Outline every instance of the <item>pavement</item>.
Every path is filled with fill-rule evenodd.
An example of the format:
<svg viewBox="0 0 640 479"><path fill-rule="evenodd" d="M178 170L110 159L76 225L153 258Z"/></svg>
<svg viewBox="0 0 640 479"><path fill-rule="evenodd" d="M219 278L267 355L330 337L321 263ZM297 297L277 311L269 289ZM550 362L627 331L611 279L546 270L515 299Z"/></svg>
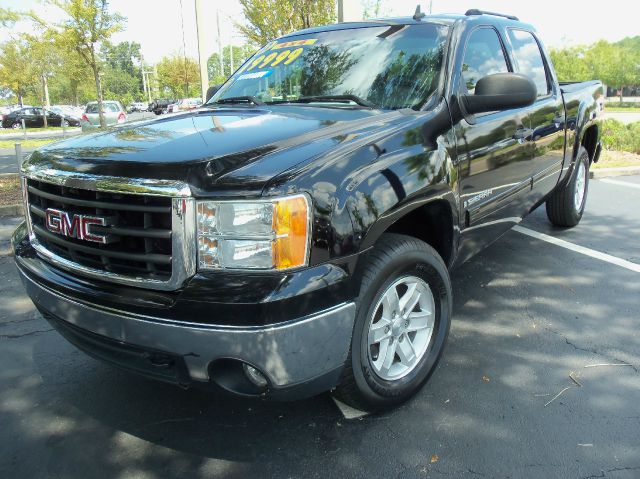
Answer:
<svg viewBox="0 0 640 479"><path fill-rule="evenodd" d="M578 227L564 230L550 226L542 208L453 273L454 315L450 337L442 361L425 388L410 402L385 414L347 420L328 394L292 403L270 403L172 387L125 373L83 355L50 328L25 296L11 257L0 257L0 458L0 477L111 478L327 478L590 478L637 479L640 475L640 266L640 176L591 181L585 216Z"/></svg>

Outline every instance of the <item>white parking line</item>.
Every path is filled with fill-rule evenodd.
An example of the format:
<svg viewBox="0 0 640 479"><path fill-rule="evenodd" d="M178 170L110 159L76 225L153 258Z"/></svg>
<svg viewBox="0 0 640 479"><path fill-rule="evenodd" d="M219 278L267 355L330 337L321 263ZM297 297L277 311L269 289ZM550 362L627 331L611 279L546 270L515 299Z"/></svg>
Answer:
<svg viewBox="0 0 640 479"><path fill-rule="evenodd" d="M513 230L518 232L543 241L551 243L578 253L616 265L635 272L640 273L640 265L605 253L571 243L567 241L542 233L520 226L514 226Z"/></svg>
<svg viewBox="0 0 640 479"><path fill-rule="evenodd" d="M606 178L604 179L597 180L604 183L605 183L623 186L635 188L640 189L640 184L637 184L624 181L616 180Z"/></svg>

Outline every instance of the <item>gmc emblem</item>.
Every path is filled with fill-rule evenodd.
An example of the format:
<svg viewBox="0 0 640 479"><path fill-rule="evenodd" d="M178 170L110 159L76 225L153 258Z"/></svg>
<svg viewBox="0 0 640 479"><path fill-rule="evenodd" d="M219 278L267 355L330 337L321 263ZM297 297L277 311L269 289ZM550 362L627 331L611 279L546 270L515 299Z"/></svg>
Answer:
<svg viewBox="0 0 640 479"><path fill-rule="evenodd" d="M49 208L45 213L45 218L46 228L53 233L77 239L105 244L107 243L107 236L90 231L90 225L107 226L106 218L102 217L88 216L76 214L70 216L67 212Z"/></svg>

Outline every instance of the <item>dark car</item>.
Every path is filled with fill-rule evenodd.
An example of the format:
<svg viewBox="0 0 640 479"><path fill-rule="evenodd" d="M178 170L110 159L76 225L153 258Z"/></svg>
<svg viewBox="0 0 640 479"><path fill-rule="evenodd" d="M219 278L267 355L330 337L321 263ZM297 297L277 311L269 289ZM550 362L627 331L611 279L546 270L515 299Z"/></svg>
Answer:
<svg viewBox="0 0 640 479"><path fill-rule="evenodd" d="M22 120L24 120L24 124L26 128L35 128L44 126L43 108L39 107L27 107L16 110L3 117L2 122L2 128L12 128L17 129L22 127ZM63 116L53 111L47 110L47 126L80 126L80 118L69 116Z"/></svg>
<svg viewBox="0 0 640 479"><path fill-rule="evenodd" d="M411 397L426 383L441 357L454 313L450 273L543 204L552 225L576 227L585 212L590 165L598 161L601 149L597 99L603 93L601 81L559 84L549 56L533 27L512 17L471 10L464 15L434 15L329 25L293 33L268 43L251 58L200 108L168 117L122 125L103 132L45 146L33 152L21 167L27 221L13 234L14 257L27 292L47 321L79 349L128 370L182 386L220 387L239 395L269 398L296 398L331 390L350 405L369 410L389 408ZM521 256L534 254L524 247Z"/></svg>
<svg viewBox="0 0 640 479"><path fill-rule="evenodd" d="M148 111L159 115L167 113L169 106L175 103L175 100L169 99L154 99L148 106Z"/></svg>

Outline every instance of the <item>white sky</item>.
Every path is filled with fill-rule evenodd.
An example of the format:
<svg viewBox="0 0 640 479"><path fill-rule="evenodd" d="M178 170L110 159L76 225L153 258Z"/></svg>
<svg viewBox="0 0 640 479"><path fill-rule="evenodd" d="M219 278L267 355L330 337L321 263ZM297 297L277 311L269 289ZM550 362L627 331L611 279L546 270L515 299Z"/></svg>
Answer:
<svg viewBox="0 0 640 479"><path fill-rule="evenodd" d="M451 12L462 13L471 7L513 14L536 27L547 46L560 46L591 43L599 39L616 41L628 36L640 35L640 3L636 0L609 0L605 2L586 2L582 0L538 0L534 2L495 0L432 0L432 12L437 13ZM110 8L128 17L126 29L114 36L113 41L135 41L140 43L147 62L155 63L166 55L182 51L181 11L184 19L186 54L196 59L197 55L195 20L195 0L110 0ZM242 22L242 11L238 0L202 0L206 27L204 48L207 56L217 50L216 12L220 11L220 25L223 44L243 44L243 39L234 26L235 22ZM39 0L0 0L0 6L23 10L33 9L44 18L53 21L60 20L59 11L53 7L47 7ZM423 12L429 12L429 0L383 0L384 7L390 15L403 16L412 15L417 3L421 3ZM360 0L345 0L347 14L359 20L361 9ZM29 28L22 22L11 29L0 28L0 42L13 32Z"/></svg>

